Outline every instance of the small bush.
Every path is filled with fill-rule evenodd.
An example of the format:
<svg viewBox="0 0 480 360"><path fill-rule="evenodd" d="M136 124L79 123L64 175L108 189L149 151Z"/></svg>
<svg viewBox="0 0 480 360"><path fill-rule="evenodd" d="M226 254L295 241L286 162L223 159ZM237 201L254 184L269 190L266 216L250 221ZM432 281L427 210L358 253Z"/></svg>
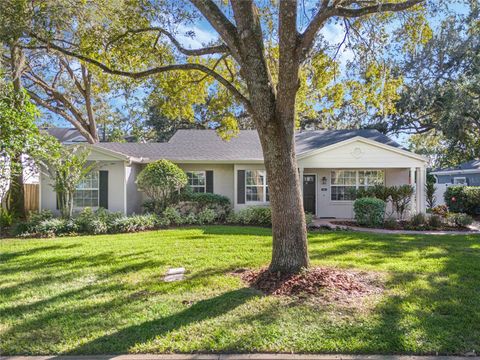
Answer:
<svg viewBox="0 0 480 360"><path fill-rule="evenodd" d="M74 222L71 220L60 218L54 218L50 219L47 219L40 222L33 231L33 233L39 236L44 237L52 237L62 235L75 233L77 229Z"/></svg>
<svg viewBox="0 0 480 360"><path fill-rule="evenodd" d="M249 207L238 211L229 217L228 221L231 223L246 225L270 226L272 225L271 210L269 207Z"/></svg>
<svg viewBox="0 0 480 360"><path fill-rule="evenodd" d="M448 209L447 205L437 205L431 209L431 213L435 215L437 215L445 219L448 213Z"/></svg>
<svg viewBox="0 0 480 360"><path fill-rule="evenodd" d="M80 233L95 234L103 234L109 232L112 225L115 220L123 216L121 213L109 212L105 209L101 208L95 211L90 208L86 208L79 213L75 220L75 223Z"/></svg>
<svg viewBox="0 0 480 360"><path fill-rule="evenodd" d="M410 225L414 227L419 227L427 224L427 219L425 214L421 213L416 213L418 214L413 215L410 220Z"/></svg>
<svg viewBox="0 0 480 360"><path fill-rule="evenodd" d="M473 218L467 214L459 213L450 213L447 217L448 220L451 225L458 227L464 228L472 224L473 222Z"/></svg>
<svg viewBox="0 0 480 360"><path fill-rule="evenodd" d="M306 212L308 213L305 213L305 219L307 228L310 228L313 224L314 215L310 213Z"/></svg>
<svg viewBox="0 0 480 360"><path fill-rule="evenodd" d="M113 220L111 227L111 232L125 233L143 231L148 230L155 229L158 224L157 216L153 214L148 214L144 215L135 215L128 217L121 217Z"/></svg>
<svg viewBox="0 0 480 360"><path fill-rule="evenodd" d="M181 215L178 210L173 207L170 206L165 209L162 214L162 217L170 222L170 224L176 225L180 225L184 223L184 222Z"/></svg>
<svg viewBox="0 0 480 360"><path fill-rule="evenodd" d="M198 223L202 225L205 224L211 224L215 222L217 218L217 216L214 210L210 209L205 209L198 214Z"/></svg>
<svg viewBox="0 0 480 360"><path fill-rule="evenodd" d="M10 227L13 223L14 218L13 213L12 213L7 210L0 207L0 230L4 228Z"/></svg>
<svg viewBox="0 0 480 360"><path fill-rule="evenodd" d="M386 204L383 200L375 198L361 198L354 201L354 207L355 219L359 225L363 226L372 227L381 227L384 221Z"/></svg>
<svg viewBox="0 0 480 360"><path fill-rule="evenodd" d="M428 225L431 227L436 229L441 228L444 226L444 221L442 217L439 215L433 214L429 217L428 221Z"/></svg>
<svg viewBox="0 0 480 360"><path fill-rule="evenodd" d="M395 217L394 217L391 216L384 220L384 228L392 230L397 230L401 228L401 227L399 223Z"/></svg>
<svg viewBox="0 0 480 360"><path fill-rule="evenodd" d="M449 186L444 194L445 202L448 207L449 211L457 213L466 213L470 215L476 215L480 214L480 186Z"/></svg>
<svg viewBox="0 0 480 360"><path fill-rule="evenodd" d="M31 212L28 216L27 220L18 222L14 224L12 231L13 235L18 236L34 236L37 232L37 227L40 223L44 221L53 219L53 213L49 210L44 210L40 212Z"/></svg>

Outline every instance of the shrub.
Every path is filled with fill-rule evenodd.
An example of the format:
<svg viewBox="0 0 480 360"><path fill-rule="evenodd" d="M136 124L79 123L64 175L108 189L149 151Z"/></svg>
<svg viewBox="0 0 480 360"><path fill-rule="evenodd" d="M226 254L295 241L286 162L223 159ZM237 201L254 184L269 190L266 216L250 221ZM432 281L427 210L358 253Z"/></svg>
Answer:
<svg viewBox="0 0 480 360"><path fill-rule="evenodd" d="M12 213L7 210L0 207L0 230L4 228L10 227L13 223L14 218L13 213Z"/></svg>
<svg viewBox="0 0 480 360"><path fill-rule="evenodd" d="M447 205L438 205L434 207L431 209L432 214L439 216L445 219L448 213L448 209Z"/></svg>
<svg viewBox="0 0 480 360"><path fill-rule="evenodd" d="M410 185L403 185L399 186L392 186L390 189L390 195L393 208L396 212L400 219L404 219L404 215L410 204L412 197L414 193L414 188Z"/></svg>
<svg viewBox="0 0 480 360"><path fill-rule="evenodd" d="M432 209L435 205L436 200L435 193L436 191L435 180L429 177L427 177L427 181L425 185L425 192L427 208Z"/></svg>
<svg viewBox="0 0 480 360"><path fill-rule="evenodd" d="M306 212L308 213L305 213L305 219L307 228L311 227L313 224L314 215L310 213Z"/></svg>
<svg viewBox="0 0 480 360"><path fill-rule="evenodd" d="M271 209L268 207L249 207L238 211L229 217L229 222L238 224L247 225L272 226Z"/></svg>
<svg viewBox="0 0 480 360"><path fill-rule="evenodd" d="M410 225L412 225L414 227L419 227L427 224L427 220L426 215L420 212L412 216L410 220Z"/></svg>
<svg viewBox="0 0 480 360"><path fill-rule="evenodd" d="M446 191L444 197L449 210L456 213L466 213L472 215L480 215L480 186L449 186Z"/></svg>
<svg viewBox="0 0 480 360"><path fill-rule="evenodd" d="M371 227L379 227L383 225L385 213L386 204L383 200L375 198L361 198L354 201L354 207L355 219L359 225Z"/></svg>
<svg viewBox="0 0 480 360"><path fill-rule="evenodd" d="M203 225L204 224L210 224L215 222L217 218L217 216L214 210L210 209L203 209L198 215L198 223Z"/></svg>
<svg viewBox="0 0 480 360"><path fill-rule="evenodd" d="M354 197L355 199L364 198L375 198L383 200L384 202L388 202L391 195L391 191L392 187L388 187L381 185L376 185L372 187L362 188L356 190L352 190L354 193Z"/></svg>
<svg viewBox="0 0 480 360"><path fill-rule="evenodd" d="M192 212L198 216L199 213L206 209L210 209L214 211L215 215L215 221L220 222L224 222L231 211L231 206L230 199L222 195L210 193L194 193L190 190L186 190L179 196L179 203L175 206L181 215L185 216Z"/></svg>
<svg viewBox="0 0 480 360"><path fill-rule="evenodd" d="M149 164L140 172L137 178L137 183L140 189L143 190L153 203L155 212L160 213L169 205L173 202L175 193L187 185L187 177L184 171L170 161L166 160L160 160Z"/></svg>
<svg viewBox="0 0 480 360"><path fill-rule="evenodd" d="M14 225L12 231L13 235L18 236L26 236L35 235L37 230L37 226L43 221L53 219L53 213L49 210L43 210L40 212L31 212L28 216L27 220L18 222Z"/></svg>
<svg viewBox="0 0 480 360"><path fill-rule="evenodd" d="M145 215L135 215L128 217L123 217L117 218L112 222L111 229L112 232L122 232L120 233L129 232L135 232L149 230L154 229L158 225L157 216L153 214L147 214Z"/></svg>
<svg viewBox="0 0 480 360"><path fill-rule="evenodd" d="M390 216L384 220L384 228L394 230L400 229L401 227L398 221L395 217Z"/></svg>
<svg viewBox="0 0 480 360"><path fill-rule="evenodd" d="M177 209L173 207L169 206L171 207L168 207L163 211L162 216L164 219L168 220L170 224L179 225L183 224L184 223L181 215Z"/></svg>
<svg viewBox="0 0 480 360"><path fill-rule="evenodd" d="M51 219L47 219L40 222L36 227L33 232L37 235L44 237L50 237L68 234L75 233L77 228L76 228L75 224L72 220L60 218L53 218Z"/></svg>
<svg viewBox="0 0 480 360"><path fill-rule="evenodd" d="M112 225L115 220L123 216L121 213L109 212L105 209L101 208L95 211L90 208L85 208L78 215L75 220L75 223L80 233L97 234L103 234L109 232Z"/></svg>
<svg viewBox="0 0 480 360"><path fill-rule="evenodd" d="M433 228L441 228L444 226L444 222L442 217L439 215L432 214L429 218L428 221L428 225Z"/></svg>
<svg viewBox="0 0 480 360"><path fill-rule="evenodd" d="M473 223L473 218L467 214L459 213L450 213L447 217L448 220L453 226L460 227L464 228Z"/></svg>

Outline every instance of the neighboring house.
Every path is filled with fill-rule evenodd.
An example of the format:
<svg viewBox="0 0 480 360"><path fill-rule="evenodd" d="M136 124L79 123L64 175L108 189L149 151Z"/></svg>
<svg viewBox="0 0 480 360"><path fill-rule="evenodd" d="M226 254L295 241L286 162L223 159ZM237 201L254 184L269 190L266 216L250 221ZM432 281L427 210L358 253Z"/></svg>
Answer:
<svg viewBox="0 0 480 360"><path fill-rule="evenodd" d="M265 206L269 203L268 186L261 147L257 132L252 130L241 131L238 136L226 142L219 138L214 130L179 130L167 143L100 143L93 145L84 145L91 148L90 160L99 162L100 170L91 174L80 186L75 197L75 206L79 209L86 206L106 208L128 214L141 212L145 196L136 186L137 175L147 163L161 159L167 159L177 164L187 173L189 186L196 192L212 192L227 196L231 200L235 210L251 206ZM296 134L296 149L305 209L318 217L353 218L353 204L349 189L372 186L377 184L388 185L416 184L417 190L412 202L414 211L425 211L426 158L406 150L386 136L374 130L340 130L336 131L304 131ZM49 179L41 177L41 209L56 209L56 196L49 184Z"/></svg>
<svg viewBox="0 0 480 360"><path fill-rule="evenodd" d="M456 185L475 186L480 186L480 160L474 160L460 164L456 167L438 169L430 173L436 178L436 191L435 196L437 205L441 204L445 204L444 199L444 194L448 186Z"/></svg>

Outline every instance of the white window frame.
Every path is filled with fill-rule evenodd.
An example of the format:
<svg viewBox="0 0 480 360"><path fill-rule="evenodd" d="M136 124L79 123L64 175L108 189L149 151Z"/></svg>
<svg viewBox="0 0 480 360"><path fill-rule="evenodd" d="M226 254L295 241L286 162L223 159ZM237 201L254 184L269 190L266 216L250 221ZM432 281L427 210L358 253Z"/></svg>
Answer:
<svg viewBox="0 0 480 360"><path fill-rule="evenodd" d="M267 201L268 184L266 172L266 170L254 169L245 169L245 203L252 204L269 204L269 198ZM263 197L264 198L259 201L255 200L248 200L247 187L259 187L263 189ZM247 185L247 181L248 177L247 173L249 172L258 172L262 175L264 180L262 185Z"/></svg>
<svg viewBox="0 0 480 360"><path fill-rule="evenodd" d="M454 177L453 180L453 184L456 185L461 185L466 186L467 184L467 178L465 177ZM457 180L463 180L463 183L458 183Z"/></svg>
<svg viewBox="0 0 480 360"><path fill-rule="evenodd" d="M188 186L193 189L199 189L203 188L203 191L195 191L201 193L206 193L206 180L207 182L206 175L206 171L201 171L193 170L191 171L186 171L188 182ZM193 185L189 183L190 181L189 174L193 174L193 173L197 174L197 177L200 173L202 175L204 180L204 184L202 185Z"/></svg>
<svg viewBox="0 0 480 360"><path fill-rule="evenodd" d="M98 209L100 205L100 176L99 171L92 171L87 175L77 187L75 191L75 193L78 191L97 191L97 205L91 206L77 206L75 203L75 198L76 194L74 194L74 200L73 198L74 204L74 209L78 210L87 208ZM87 177L94 173L98 174L97 175L97 187L88 187L90 188L80 187L80 186L83 181L87 179Z"/></svg>
<svg viewBox="0 0 480 360"><path fill-rule="evenodd" d="M375 186L375 184L370 185L366 184L360 184L360 178L359 173L363 171L378 171L383 173L383 185L385 185L385 169L335 169L330 171L330 201L337 203L351 203L355 200L336 200L332 199L332 187L348 187L353 188L357 190L363 187L367 188L370 187ZM355 172L355 185L340 185L332 184L332 172L345 171Z"/></svg>

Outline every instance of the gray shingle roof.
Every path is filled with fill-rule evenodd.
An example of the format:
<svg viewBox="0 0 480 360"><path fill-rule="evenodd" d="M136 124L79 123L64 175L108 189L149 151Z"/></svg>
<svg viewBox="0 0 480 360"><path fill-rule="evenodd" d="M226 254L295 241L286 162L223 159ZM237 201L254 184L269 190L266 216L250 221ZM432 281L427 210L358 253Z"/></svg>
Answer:
<svg viewBox="0 0 480 360"><path fill-rule="evenodd" d="M480 161L479 159L475 159L461 164L455 167L452 167L440 169L437 169L433 172L439 172L450 171L452 172L466 170L476 170L478 169L480 173Z"/></svg>
<svg viewBox="0 0 480 360"><path fill-rule="evenodd" d="M214 130L178 130L168 143L101 143L94 145L126 156L135 158L139 161L152 161L165 158L174 161L263 161L262 149L256 130L248 130L240 131L239 135L226 142L221 139ZM328 130L324 131L304 131L296 134L296 148L299 155L359 136L398 148L404 149L388 137L375 130Z"/></svg>
<svg viewBox="0 0 480 360"><path fill-rule="evenodd" d="M54 137L59 141L62 143L71 142L86 142L86 141L85 137L77 130L78 129L72 128L50 127L52 128L40 129L44 131L45 131L50 135Z"/></svg>

